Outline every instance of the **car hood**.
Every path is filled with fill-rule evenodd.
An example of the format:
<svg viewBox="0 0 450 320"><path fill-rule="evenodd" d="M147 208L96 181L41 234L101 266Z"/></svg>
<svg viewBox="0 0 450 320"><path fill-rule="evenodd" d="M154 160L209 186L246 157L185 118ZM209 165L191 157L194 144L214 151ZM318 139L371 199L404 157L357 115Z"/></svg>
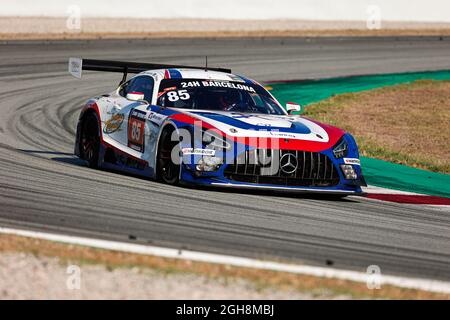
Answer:
<svg viewBox="0 0 450 320"><path fill-rule="evenodd" d="M207 124L208 126L219 130L228 137L232 137L236 138L243 137L252 137L276 139L281 139L285 142L290 141L289 147L295 147L295 149L314 149L314 151L320 151L328 148L336 143L342 136L345 132L343 130L308 119L297 115L281 115L253 114L234 112L199 110L188 110L178 109L177 111L181 112Z"/></svg>

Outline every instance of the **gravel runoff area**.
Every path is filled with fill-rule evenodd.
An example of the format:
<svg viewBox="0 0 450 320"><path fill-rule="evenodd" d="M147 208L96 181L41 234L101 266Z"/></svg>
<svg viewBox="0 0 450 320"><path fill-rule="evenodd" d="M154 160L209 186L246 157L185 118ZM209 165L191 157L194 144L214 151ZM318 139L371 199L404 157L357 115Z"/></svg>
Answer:
<svg viewBox="0 0 450 320"><path fill-rule="evenodd" d="M335 279L249 268L234 267L229 265L207 263L114 251L4 234L0 234L0 299L163 299L219 299L223 300L244 299L379 299L449 299L449 295L384 285L378 290L368 289L367 284Z"/></svg>
<svg viewBox="0 0 450 320"><path fill-rule="evenodd" d="M86 38L111 37L140 37L151 36L155 37L202 36L243 36L247 35L262 36L295 36L378 35L450 35L450 23L433 23L397 22L381 21L381 30L368 30L366 21L316 21L294 20L240 20L190 19L142 19L120 18L81 18L80 29L74 29L68 26L73 26L72 21L65 18L37 17L0 17L0 39L5 39Z"/></svg>
<svg viewBox="0 0 450 320"><path fill-rule="evenodd" d="M80 266L80 282L74 276L78 269L73 269L71 264L62 261L57 258L40 257L27 253L8 253L0 253L0 299L225 299L311 299L320 297L292 290L284 289L258 288L255 284L239 279L214 279L201 275L164 272L151 269L134 267L124 268L108 268L102 265L84 264ZM337 299L348 299L352 297L343 295L333 297ZM79 282L81 289L76 289Z"/></svg>

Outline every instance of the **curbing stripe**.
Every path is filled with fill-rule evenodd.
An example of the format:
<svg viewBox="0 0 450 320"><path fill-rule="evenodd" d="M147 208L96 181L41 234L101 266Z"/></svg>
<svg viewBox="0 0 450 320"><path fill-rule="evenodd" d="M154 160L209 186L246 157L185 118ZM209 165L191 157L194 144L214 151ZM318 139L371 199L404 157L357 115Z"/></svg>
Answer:
<svg viewBox="0 0 450 320"><path fill-rule="evenodd" d="M0 233L40 239L103 249L170 258L189 260L208 263L225 264L234 266L292 273L320 277L354 281L364 283L373 283L374 275L361 272L321 267L302 265L298 265L231 256L193 251L150 246L114 241L87 238L17 229L0 227ZM404 288L422 290L446 294L450 294L450 282L436 280L383 275L378 275L381 285L391 285Z"/></svg>
<svg viewBox="0 0 450 320"><path fill-rule="evenodd" d="M419 195L421 194L405 191L404 191L393 189L386 188L372 185L368 185L367 187L362 187L362 190L367 193L370 194L376 193L377 194L392 194L411 195Z"/></svg>
<svg viewBox="0 0 450 320"><path fill-rule="evenodd" d="M385 201L401 203L409 204L426 205L437 205L450 206L450 198L446 198L434 196L422 195L413 195L391 194L382 194L372 193L367 195L368 198L380 200Z"/></svg>
<svg viewBox="0 0 450 320"><path fill-rule="evenodd" d="M363 191L367 193L367 198L390 202L402 203L406 204L427 205L446 206L450 206L450 198L428 195L386 188L369 185L368 187L362 187Z"/></svg>

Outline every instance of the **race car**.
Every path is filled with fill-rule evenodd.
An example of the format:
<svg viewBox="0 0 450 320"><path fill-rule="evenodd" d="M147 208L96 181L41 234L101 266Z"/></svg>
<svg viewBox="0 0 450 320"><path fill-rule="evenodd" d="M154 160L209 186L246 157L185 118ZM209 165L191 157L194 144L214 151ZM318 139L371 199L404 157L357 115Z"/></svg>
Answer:
<svg viewBox="0 0 450 320"><path fill-rule="evenodd" d="M116 61L69 58L69 73L80 79L83 71L88 70L123 73L121 82L112 92L89 99L81 109L76 131L75 154L93 168L104 168L143 176L170 184L185 184L218 187L324 193L341 196L362 194L361 186L366 185L362 174L357 146L354 138L343 130L299 115L301 108L298 104L288 103L284 109L273 95L257 82L246 77L234 74L229 69ZM135 75L127 80L128 73Z"/></svg>

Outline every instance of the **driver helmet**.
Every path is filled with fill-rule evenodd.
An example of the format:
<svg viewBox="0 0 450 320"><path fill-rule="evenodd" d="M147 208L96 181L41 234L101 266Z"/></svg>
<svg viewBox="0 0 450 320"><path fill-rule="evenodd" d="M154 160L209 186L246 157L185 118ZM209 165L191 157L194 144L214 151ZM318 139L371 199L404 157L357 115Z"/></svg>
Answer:
<svg viewBox="0 0 450 320"><path fill-rule="evenodd" d="M237 104L239 104L241 100L240 97L238 90L232 89L231 90L227 90L222 94L220 96L219 101L223 110L227 110L230 106Z"/></svg>

